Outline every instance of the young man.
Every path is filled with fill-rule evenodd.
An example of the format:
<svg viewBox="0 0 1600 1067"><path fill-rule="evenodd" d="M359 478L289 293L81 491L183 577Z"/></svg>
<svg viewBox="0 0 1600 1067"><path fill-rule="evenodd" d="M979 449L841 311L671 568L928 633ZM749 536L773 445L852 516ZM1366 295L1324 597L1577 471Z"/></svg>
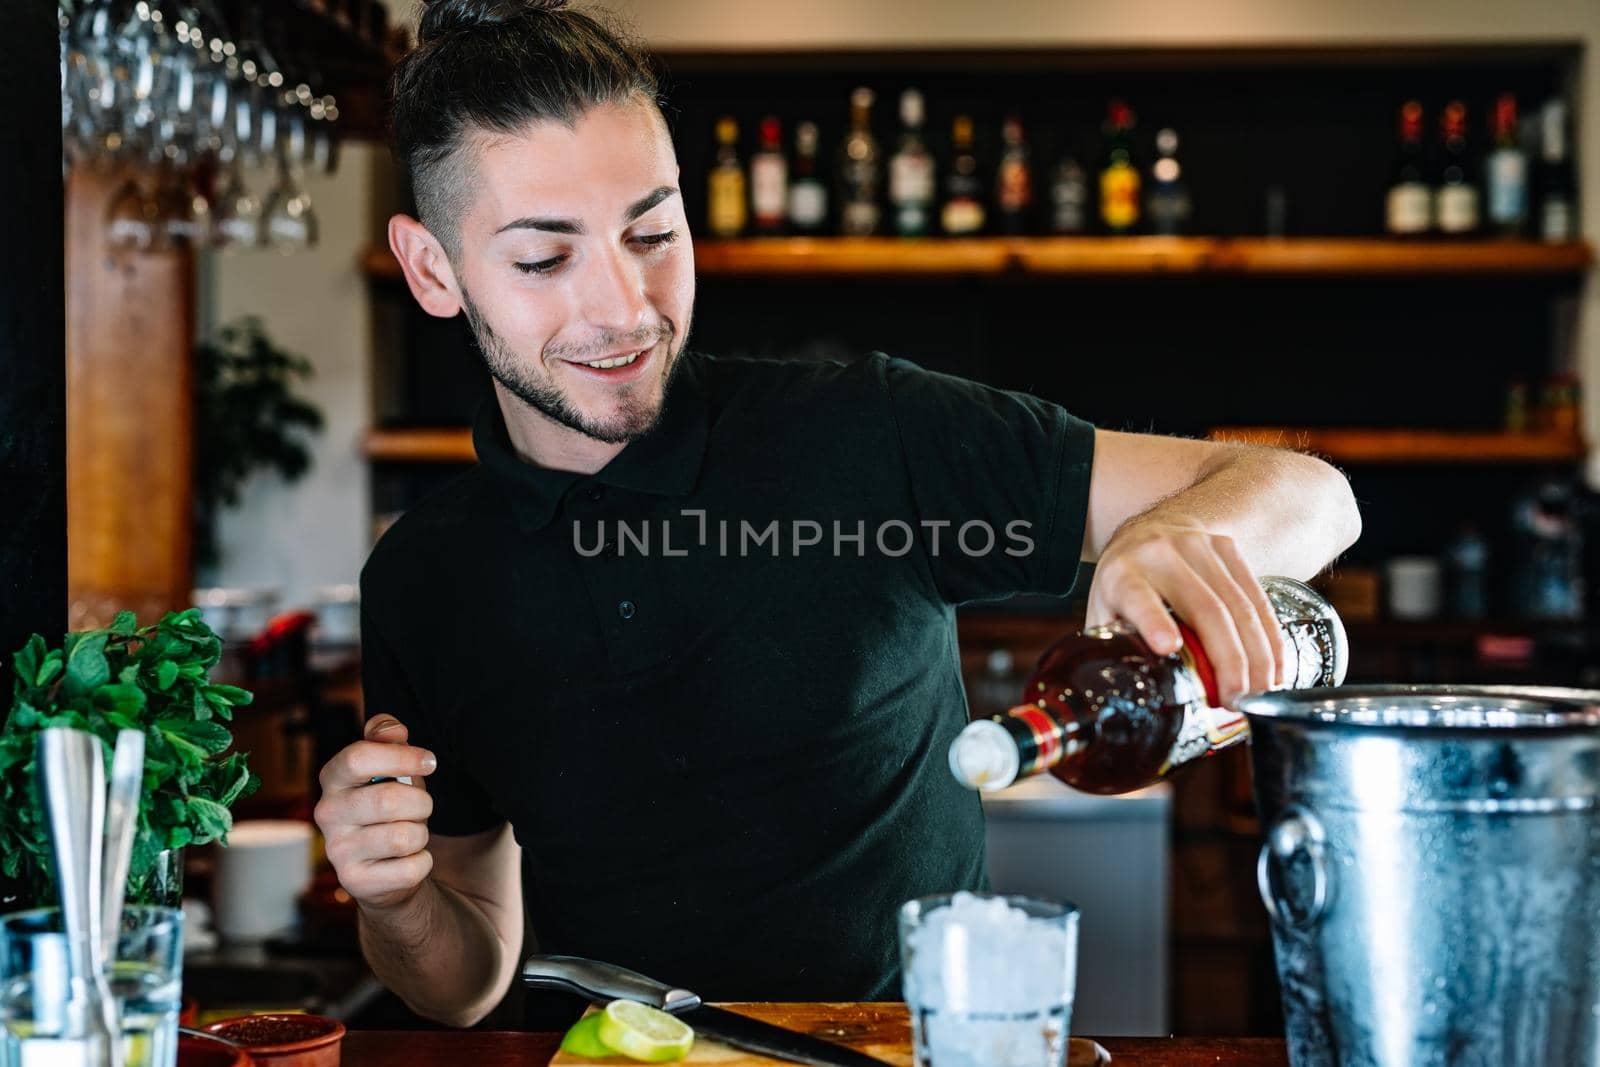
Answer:
<svg viewBox="0 0 1600 1067"><path fill-rule="evenodd" d="M851 365L717 360L686 351L696 279L674 152L645 57L592 19L548 0L434 0L396 77L395 148L412 175L421 220L396 215L388 234L415 299L434 316L468 315L497 396L473 430L481 466L410 511L379 544L362 575L367 734L326 766L317 817L342 884L359 901L363 947L377 975L421 1014L458 1026L479 1020L506 991L519 959L525 895L542 950L608 959L720 1000L896 998L895 908L911 896L985 886L981 805L951 779L945 750L966 719L953 620L956 604L1020 592L1067 593L1080 560L1098 561L1087 621L1128 620L1161 652L1178 645L1169 606L1198 631L1229 697L1279 684L1285 669L1257 573L1311 576L1357 538L1360 519L1344 478L1318 460L1292 453L1097 430L1053 404L932 373L876 354ZM410 775L427 789L371 779Z"/></svg>

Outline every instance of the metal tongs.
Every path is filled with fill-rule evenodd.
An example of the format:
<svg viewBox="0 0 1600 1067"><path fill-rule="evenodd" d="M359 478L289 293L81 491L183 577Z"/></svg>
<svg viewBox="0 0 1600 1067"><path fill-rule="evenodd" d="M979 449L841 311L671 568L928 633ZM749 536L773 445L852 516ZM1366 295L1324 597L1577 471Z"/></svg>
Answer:
<svg viewBox="0 0 1600 1067"><path fill-rule="evenodd" d="M49 834L67 953L68 979L62 1039L82 1052L72 1059L88 1067L123 1067L120 1009L111 984L143 776L144 734L136 729L119 731L113 755L109 793L100 739L88 732L66 727L42 730L37 741L37 776ZM56 995L42 990L35 995Z"/></svg>

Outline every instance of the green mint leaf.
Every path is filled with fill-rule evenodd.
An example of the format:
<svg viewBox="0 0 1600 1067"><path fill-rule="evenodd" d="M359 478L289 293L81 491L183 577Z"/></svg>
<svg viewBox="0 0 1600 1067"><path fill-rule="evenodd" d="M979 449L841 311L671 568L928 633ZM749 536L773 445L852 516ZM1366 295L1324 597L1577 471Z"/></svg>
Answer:
<svg viewBox="0 0 1600 1067"><path fill-rule="evenodd" d="M232 743L232 737L227 728L213 721L193 721L181 725L177 730L184 738L205 750L208 755L218 755L226 751Z"/></svg>
<svg viewBox="0 0 1600 1067"><path fill-rule="evenodd" d="M230 685L222 684L207 685L205 692L208 697L214 697L226 704L243 706L250 704L253 700L253 695L250 691Z"/></svg>
<svg viewBox="0 0 1600 1067"><path fill-rule="evenodd" d="M170 660L164 660L158 664L156 674L158 690L165 691L171 688L179 675L178 665Z"/></svg>
<svg viewBox="0 0 1600 1067"><path fill-rule="evenodd" d="M223 839L232 825L232 816L228 809L215 801L191 795L186 802L189 810L195 818L202 838L209 839Z"/></svg>
<svg viewBox="0 0 1600 1067"><path fill-rule="evenodd" d="M41 672L42 665L46 656L46 642L41 635L35 634L12 656L16 679L37 679ZM35 684L44 685L43 681Z"/></svg>
<svg viewBox="0 0 1600 1067"><path fill-rule="evenodd" d="M35 676L35 685L41 687L49 685L63 671L63 662L60 652L52 651L46 657L43 662L38 668Z"/></svg>
<svg viewBox="0 0 1600 1067"><path fill-rule="evenodd" d="M110 628L110 632L117 635L130 636L135 633L137 626L135 614L130 611L122 611L116 615Z"/></svg>
<svg viewBox="0 0 1600 1067"><path fill-rule="evenodd" d="M66 684L69 689L80 693L89 691L109 680L111 675L105 652L108 636L105 632L91 632L76 643L66 662Z"/></svg>

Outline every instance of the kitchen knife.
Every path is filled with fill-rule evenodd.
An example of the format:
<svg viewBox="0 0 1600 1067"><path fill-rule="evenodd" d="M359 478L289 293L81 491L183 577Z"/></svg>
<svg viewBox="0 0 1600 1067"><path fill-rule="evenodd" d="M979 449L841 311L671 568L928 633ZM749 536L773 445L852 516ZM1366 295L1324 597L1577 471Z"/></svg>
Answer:
<svg viewBox="0 0 1600 1067"><path fill-rule="evenodd" d="M574 993L600 1005L615 999L635 1000L671 1013L700 1033L731 1046L791 1062L828 1067L887 1067L886 1062L841 1045L720 1008L705 1005L695 993L662 983L616 965L578 957L537 954L529 957L522 968L522 980L526 986Z"/></svg>

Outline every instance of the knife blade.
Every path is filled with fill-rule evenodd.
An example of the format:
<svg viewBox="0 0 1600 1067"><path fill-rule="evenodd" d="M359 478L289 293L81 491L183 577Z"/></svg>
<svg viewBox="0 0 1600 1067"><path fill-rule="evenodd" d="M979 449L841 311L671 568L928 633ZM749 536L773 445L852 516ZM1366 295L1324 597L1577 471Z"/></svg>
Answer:
<svg viewBox="0 0 1600 1067"><path fill-rule="evenodd" d="M696 994L655 980L622 967L579 957L536 954L526 959L521 975L525 986L573 992L599 1005L615 999L635 1000L669 1012L699 1032L731 1046L783 1060L820 1067L888 1067L886 1062L848 1047L734 1012L704 1004Z"/></svg>

